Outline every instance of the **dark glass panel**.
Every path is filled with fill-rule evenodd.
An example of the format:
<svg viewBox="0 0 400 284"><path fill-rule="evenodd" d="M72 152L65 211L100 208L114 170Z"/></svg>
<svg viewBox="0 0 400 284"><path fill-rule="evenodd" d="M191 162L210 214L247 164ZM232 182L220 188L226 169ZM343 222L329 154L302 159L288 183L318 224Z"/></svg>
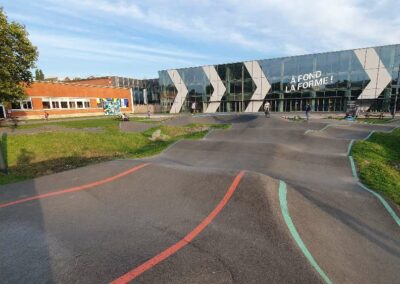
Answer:
<svg viewBox="0 0 400 284"><path fill-rule="evenodd" d="M282 59L271 59L267 60L263 60L259 61L260 66L268 80L269 80L273 77L281 77L282 73Z"/></svg>
<svg viewBox="0 0 400 284"><path fill-rule="evenodd" d="M337 77L338 79L338 80L337 84L339 88L348 88L350 84L350 79L349 81L350 74L346 72L347 73L339 73Z"/></svg>
<svg viewBox="0 0 400 284"><path fill-rule="evenodd" d="M219 76L222 81L225 81L226 79L226 73L227 65L219 65L215 66L215 67Z"/></svg>
<svg viewBox="0 0 400 284"><path fill-rule="evenodd" d="M349 72L350 70L352 54L354 54L354 52L352 51L343 51L339 53L339 61L338 72Z"/></svg>
<svg viewBox="0 0 400 284"><path fill-rule="evenodd" d="M297 61L298 67L297 75L309 73L312 73L314 70L314 56L312 55L305 55L307 56L303 56L297 57Z"/></svg>
<svg viewBox="0 0 400 284"><path fill-rule="evenodd" d="M396 50L396 46L383 46L385 47L381 47L375 48L375 49L384 65L387 69L392 69L394 66L395 62Z"/></svg>
<svg viewBox="0 0 400 284"><path fill-rule="evenodd" d="M296 57L289 57L291 58L284 59L284 75L286 76L297 75L298 73L298 66Z"/></svg>

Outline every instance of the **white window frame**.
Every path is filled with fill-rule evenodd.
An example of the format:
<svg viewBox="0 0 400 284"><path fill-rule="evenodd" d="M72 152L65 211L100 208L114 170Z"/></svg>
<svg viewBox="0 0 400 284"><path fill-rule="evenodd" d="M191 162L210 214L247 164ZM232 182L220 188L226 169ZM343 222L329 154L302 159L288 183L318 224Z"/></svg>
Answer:
<svg viewBox="0 0 400 284"><path fill-rule="evenodd" d="M62 97L58 98L48 97L44 97L46 98L42 98L42 102L45 101L49 102L50 106L50 108L42 108L47 110L56 109L62 110L73 109L90 109L90 99L84 98L70 98ZM67 104L67 108L62 108L61 105L62 102L66 102ZM53 107L53 102L58 102L59 107L57 108ZM78 108L77 106L79 101L80 102L82 103L82 108ZM75 105L76 106L72 108L70 105L70 102L73 102ZM89 105L89 107L86 107L85 105L86 101Z"/></svg>
<svg viewBox="0 0 400 284"><path fill-rule="evenodd" d="M20 111L26 111L33 110L33 106L31 97L27 98L29 99L21 100L15 103L19 103L20 104L20 108L18 109L11 108L11 110ZM24 108L23 106L24 102L30 102L31 108Z"/></svg>

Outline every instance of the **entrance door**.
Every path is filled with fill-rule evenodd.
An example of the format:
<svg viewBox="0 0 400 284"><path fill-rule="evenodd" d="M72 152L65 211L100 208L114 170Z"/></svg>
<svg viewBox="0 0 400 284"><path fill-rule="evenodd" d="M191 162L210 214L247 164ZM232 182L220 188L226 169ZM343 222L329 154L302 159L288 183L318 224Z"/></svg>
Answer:
<svg viewBox="0 0 400 284"><path fill-rule="evenodd" d="M0 105L0 119L2 119L6 118L6 114L5 109L3 105Z"/></svg>

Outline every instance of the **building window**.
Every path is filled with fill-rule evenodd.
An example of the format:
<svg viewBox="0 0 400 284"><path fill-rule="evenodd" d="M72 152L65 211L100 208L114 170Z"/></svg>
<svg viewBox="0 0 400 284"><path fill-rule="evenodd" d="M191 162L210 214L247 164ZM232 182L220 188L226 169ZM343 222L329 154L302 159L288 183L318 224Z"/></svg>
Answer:
<svg viewBox="0 0 400 284"><path fill-rule="evenodd" d="M77 103L77 108L83 108L83 103L84 102L80 101L75 102Z"/></svg>
<svg viewBox="0 0 400 284"><path fill-rule="evenodd" d="M88 101L84 101L84 104L85 108L90 108L90 102Z"/></svg>
<svg viewBox="0 0 400 284"><path fill-rule="evenodd" d="M76 108L76 102L74 101L69 101L69 107L72 108Z"/></svg>
<svg viewBox="0 0 400 284"><path fill-rule="evenodd" d="M20 110L18 109L27 110L32 109L32 104L31 100L22 100L24 101L13 102L12 105L12 109L13 109Z"/></svg>
<svg viewBox="0 0 400 284"><path fill-rule="evenodd" d="M68 102L66 101L61 101L61 108L65 109L68 108Z"/></svg>
<svg viewBox="0 0 400 284"><path fill-rule="evenodd" d="M47 101L42 101L42 105L43 109L50 109L51 108L50 101L46 100Z"/></svg>
<svg viewBox="0 0 400 284"><path fill-rule="evenodd" d="M20 102L13 102L12 105L12 109L21 109L21 107Z"/></svg>
<svg viewBox="0 0 400 284"><path fill-rule="evenodd" d="M60 106L59 101L52 101L52 108L60 108Z"/></svg>

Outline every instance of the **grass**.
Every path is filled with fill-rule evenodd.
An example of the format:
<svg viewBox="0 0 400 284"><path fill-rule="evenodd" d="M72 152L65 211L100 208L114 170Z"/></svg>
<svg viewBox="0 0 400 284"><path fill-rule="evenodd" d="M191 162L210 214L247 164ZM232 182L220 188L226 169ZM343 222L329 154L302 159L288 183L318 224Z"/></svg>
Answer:
<svg viewBox="0 0 400 284"><path fill-rule="evenodd" d="M152 128L142 133L130 133L120 132L118 128L119 121L111 119L87 119L89 120L63 121L53 123L60 126L82 129L92 127L104 127L104 132L92 132L88 131L76 132L45 132L26 135L3 135L1 139L1 145L8 168L8 175L0 173L0 185L71 169L102 161L111 160L117 158L139 158L158 154L171 144L180 139L199 139L205 136L211 128L226 129L230 125L214 125L192 124L180 127L163 125ZM149 139L156 130L160 130L162 134L166 135L163 140L153 141Z"/></svg>
<svg viewBox="0 0 400 284"><path fill-rule="evenodd" d="M53 121L37 123L33 123L17 125L14 129L32 129L41 127L49 125L53 125L70 128L75 128L79 129L88 128L94 128L99 127L103 128L116 129L118 128L119 121L114 118L106 117L105 118L93 119L78 120L58 121Z"/></svg>
<svg viewBox="0 0 400 284"><path fill-rule="evenodd" d="M33 129L38 128L49 125L53 125L70 128L75 128L79 129L88 128L105 128L112 129L116 130L120 121L112 117L103 117L99 118L80 119L53 121L54 120L48 121L44 121L32 123L22 124L15 126L5 126L10 127L17 129ZM148 118L141 118L131 117L130 120L135 122L152 123L159 123L160 121Z"/></svg>
<svg viewBox="0 0 400 284"><path fill-rule="evenodd" d="M393 120L391 119L393 118L358 118L357 121L360 122L372 124L382 124L387 123Z"/></svg>
<svg viewBox="0 0 400 284"><path fill-rule="evenodd" d="M360 178L364 184L394 201L396 204L400 205L400 128L390 133L375 133L366 141L360 141L356 142L352 149L352 154L356 162Z"/></svg>

